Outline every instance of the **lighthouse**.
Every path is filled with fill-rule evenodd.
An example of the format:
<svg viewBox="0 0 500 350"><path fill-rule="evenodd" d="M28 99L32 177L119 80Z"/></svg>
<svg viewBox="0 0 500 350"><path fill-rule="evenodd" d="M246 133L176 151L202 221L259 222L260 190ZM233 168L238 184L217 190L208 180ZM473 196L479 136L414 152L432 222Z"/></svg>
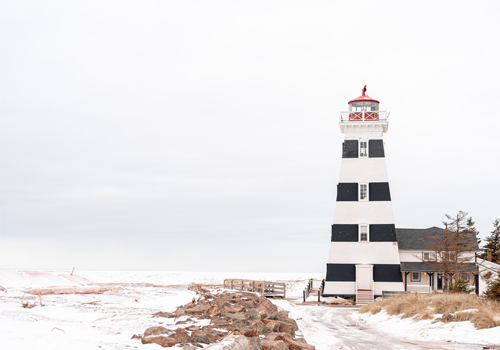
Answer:
<svg viewBox="0 0 500 350"><path fill-rule="evenodd" d="M372 301L384 292L393 292L404 291L389 183L385 158L385 147L382 136L388 131L388 112L379 110L379 102L367 95L365 86L362 91L362 95L348 102L349 110L340 114L340 130L345 136L342 148L342 157L331 236L331 240L323 296L338 296L346 298L356 297L357 304L364 304Z"/></svg>

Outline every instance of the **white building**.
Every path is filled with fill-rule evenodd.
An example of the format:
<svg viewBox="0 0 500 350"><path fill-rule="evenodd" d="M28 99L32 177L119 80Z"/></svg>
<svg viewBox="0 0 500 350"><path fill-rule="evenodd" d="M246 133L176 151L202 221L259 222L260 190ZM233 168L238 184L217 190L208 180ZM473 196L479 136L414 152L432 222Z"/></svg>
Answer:
<svg viewBox="0 0 500 350"><path fill-rule="evenodd" d="M394 219L385 156L383 137L388 128L388 111L379 111L379 102L366 95L366 85L362 95L349 102L349 111L341 112L340 130L345 135L331 238L326 277L322 292L323 297L340 296L346 298L355 298L358 304L372 302L375 297L382 296L384 292L402 292L406 291L427 292L440 289L442 282L438 272L432 270L431 266L423 261L424 254L429 254L421 238L441 232L440 228L418 229L396 229ZM473 285L478 284L477 269L472 262L470 268L464 272ZM472 257L476 251L471 251Z"/></svg>

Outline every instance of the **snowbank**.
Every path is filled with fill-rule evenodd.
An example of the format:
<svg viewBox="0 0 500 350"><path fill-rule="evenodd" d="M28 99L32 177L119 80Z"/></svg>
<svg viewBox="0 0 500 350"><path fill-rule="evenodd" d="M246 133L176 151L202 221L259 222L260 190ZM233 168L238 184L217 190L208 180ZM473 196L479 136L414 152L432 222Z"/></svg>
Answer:
<svg viewBox="0 0 500 350"><path fill-rule="evenodd" d="M404 338L418 340L432 340L456 342L486 344L495 344L499 342L500 338L500 327L477 330L470 321L444 323L440 322L432 323L434 320L427 320L415 321L410 318L402 318L398 316L390 316L384 310L373 315L367 313L361 314L356 312L353 316L353 318L363 321L372 326L386 332L390 330L391 333L395 333Z"/></svg>
<svg viewBox="0 0 500 350"><path fill-rule="evenodd" d="M34 287L72 286L84 286L90 282L86 279L77 275L63 274L56 274L48 272L24 272L9 270L0 270L0 286L7 288Z"/></svg>

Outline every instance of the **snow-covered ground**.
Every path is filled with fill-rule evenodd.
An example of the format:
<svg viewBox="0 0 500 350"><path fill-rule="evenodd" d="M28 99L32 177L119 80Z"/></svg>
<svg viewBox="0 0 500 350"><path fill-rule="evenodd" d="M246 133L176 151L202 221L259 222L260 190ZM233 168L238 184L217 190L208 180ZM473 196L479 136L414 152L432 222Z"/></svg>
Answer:
<svg viewBox="0 0 500 350"><path fill-rule="evenodd" d="M322 278L322 274L278 273L146 272L116 271L76 271L77 276L69 276L70 271L60 271L52 273L23 273L0 270L0 285L6 288L6 292L0 291L0 349L11 350L36 349L40 350L77 349L125 349L129 348L162 349L158 344L143 345L138 339L131 339L132 335L143 333L146 328L159 325L168 326L173 320L151 316L158 311L172 311L178 306L190 302L196 294L186 289L190 283L221 284L225 278L241 278L257 280L287 281L287 297L294 301L299 301L309 278ZM354 349L482 349L482 344L500 344L500 327L487 330L477 330L468 322L432 325L429 321L415 322L388 316L382 313L372 316L357 313L356 309L309 305L300 305L284 300L274 300L277 306L290 312L290 316L296 319L305 339L319 350ZM117 287L101 294L78 294L42 295L42 307L38 296L24 294L24 291L34 288L59 286L88 288L95 285ZM33 309L22 308L21 302L24 295L24 302L37 303Z"/></svg>
<svg viewBox="0 0 500 350"><path fill-rule="evenodd" d="M477 330L472 323L468 321L460 322L451 322L449 323L437 322L433 324L431 320L414 321L409 318L403 319L397 316L390 316L384 311L374 315L356 313L352 318L382 331L389 330L407 339L450 342L449 341L468 343L471 342L482 344L500 344L500 327ZM441 317L441 314L436 314L435 318Z"/></svg>

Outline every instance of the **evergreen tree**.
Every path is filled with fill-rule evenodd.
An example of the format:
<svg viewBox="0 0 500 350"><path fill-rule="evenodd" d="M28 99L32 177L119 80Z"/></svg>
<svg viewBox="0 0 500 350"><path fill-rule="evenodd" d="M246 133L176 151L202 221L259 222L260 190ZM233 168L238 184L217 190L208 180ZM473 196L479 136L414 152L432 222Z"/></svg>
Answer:
<svg viewBox="0 0 500 350"><path fill-rule="evenodd" d="M491 250L492 254L492 261L495 262L500 263L500 220L496 219L493 223L494 228L490 236L485 239L486 243L483 248L484 252L482 255L483 258L486 258L486 250Z"/></svg>
<svg viewBox="0 0 500 350"><path fill-rule="evenodd" d="M475 223L475 222L472 217L469 217L467 220L463 229L462 232L476 235L478 245L482 244L481 243L481 240L479 236L479 231L474 227Z"/></svg>

